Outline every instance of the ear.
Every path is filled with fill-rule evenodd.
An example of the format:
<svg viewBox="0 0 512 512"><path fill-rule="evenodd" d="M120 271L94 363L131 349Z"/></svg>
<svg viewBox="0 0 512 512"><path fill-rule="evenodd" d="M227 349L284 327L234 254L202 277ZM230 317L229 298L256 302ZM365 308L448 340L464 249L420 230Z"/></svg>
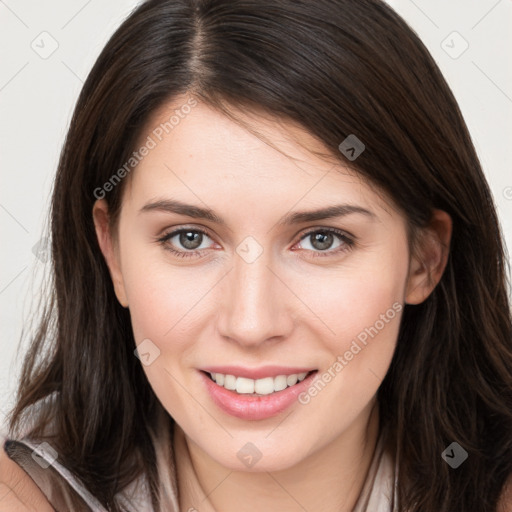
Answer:
<svg viewBox="0 0 512 512"><path fill-rule="evenodd" d="M428 297L440 280L445 269L448 260L452 230L452 219L447 213L441 210L434 210L430 222L419 234L414 246L413 253L411 257L405 300L406 304L420 304Z"/></svg>
<svg viewBox="0 0 512 512"><path fill-rule="evenodd" d="M103 199L99 199L94 203L93 210L93 218L97 237L99 245L108 267L113 283L115 294L120 304L124 307L128 307L128 303L121 271L120 264L118 247L115 238L111 232L109 221L108 203Z"/></svg>

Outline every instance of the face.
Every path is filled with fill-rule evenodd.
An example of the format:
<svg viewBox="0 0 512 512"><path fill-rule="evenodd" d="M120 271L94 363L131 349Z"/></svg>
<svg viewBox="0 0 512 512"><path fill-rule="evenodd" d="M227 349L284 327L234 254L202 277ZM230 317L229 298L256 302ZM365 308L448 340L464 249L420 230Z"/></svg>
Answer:
<svg viewBox="0 0 512 512"><path fill-rule="evenodd" d="M341 163L334 164L313 155L304 147L321 149L319 142L293 124L261 117L250 119L251 126L267 137L283 154L226 117L198 102L161 141L153 131L187 100L182 97L155 113L141 141L150 136L156 143L126 180L117 233L106 236L98 226L98 237L110 269L119 302L129 308L135 340L140 347L142 365L155 394L192 443L221 465L234 469L247 469L238 451L249 441L264 455L256 467L261 471L284 469L300 462L361 424L388 369L395 348L402 306L421 277L421 267L410 263L405 219L382 194ZM96 226L107 203L98 201L95 210ZM333 215L311 213L332 207Z"/></svg>

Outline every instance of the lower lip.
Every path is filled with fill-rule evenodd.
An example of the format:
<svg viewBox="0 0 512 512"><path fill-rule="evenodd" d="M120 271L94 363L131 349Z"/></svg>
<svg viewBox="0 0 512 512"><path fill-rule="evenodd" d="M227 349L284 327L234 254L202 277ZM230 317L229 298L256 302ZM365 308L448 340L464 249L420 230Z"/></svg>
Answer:
<svg viewBox="0 0 512 512"><path fill-rule="evenodd" d="M238 418L246 420L263 420L274 416L282 412L292 405L297 399L298 395L307 389L311 384L317 372L310 373L303 381L285 389L268 395L256 396L249 394L239 394L216 384L209 376L200 370L200 374L213 401L226 413Z"/></svg>

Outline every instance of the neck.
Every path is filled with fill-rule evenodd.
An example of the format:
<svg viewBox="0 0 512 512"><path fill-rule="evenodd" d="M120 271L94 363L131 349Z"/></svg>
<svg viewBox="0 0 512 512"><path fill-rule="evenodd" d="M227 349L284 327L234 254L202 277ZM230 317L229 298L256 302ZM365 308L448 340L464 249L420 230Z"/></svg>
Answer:
<svg viewBox="0 0 512 512"><path fill-rule="evenodd" d="M377 403L374 399L347 431L341 434L330 443L290 468L273 472L253 472L233 471L222 466L212 459L175 424L174 439L178 479L180 510L194 512L258 512L262 510L278 510L284 512L296 512L306 510L310 512L352 512L359 499L373 458L379 435L379 417Z"/></svg>

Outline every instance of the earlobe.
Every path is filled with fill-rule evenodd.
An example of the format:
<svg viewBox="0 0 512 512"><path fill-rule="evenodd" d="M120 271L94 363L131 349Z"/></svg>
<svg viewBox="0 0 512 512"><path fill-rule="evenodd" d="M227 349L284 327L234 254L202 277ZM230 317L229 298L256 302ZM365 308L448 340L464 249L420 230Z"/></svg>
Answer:
<svg viewBox="0 0 512 512"><path fill-rule="evenodd" d="M116 296L120 304L124 307L128 307L128 303L118 257L115 241L110 229L109 218L108 205L104 199L99 199L94 204L92 214L99 246L104 257L110 273Z"/></svg>
<svg viewBox="0 0 512 512"><path fill-rule="evenodd" d="M406 304L420 304L430 295L440 280L445 269L448 260L452 230L452 221L450 216L442 210L434 210L429 224L421 232L415 245L414 253L411 257L405 300Z"/></svg>

